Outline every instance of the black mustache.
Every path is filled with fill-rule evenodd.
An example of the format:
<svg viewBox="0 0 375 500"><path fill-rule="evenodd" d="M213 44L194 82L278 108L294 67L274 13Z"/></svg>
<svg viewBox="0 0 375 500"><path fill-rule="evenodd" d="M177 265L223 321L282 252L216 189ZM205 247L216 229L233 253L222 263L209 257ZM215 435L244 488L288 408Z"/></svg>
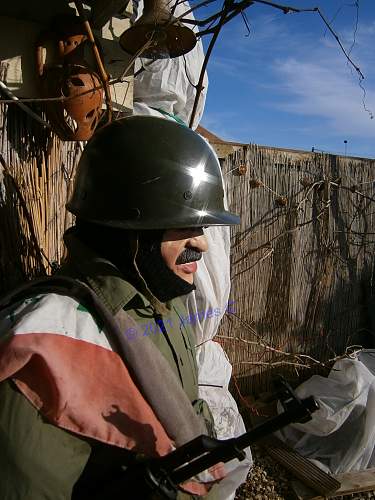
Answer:
<svg viewBox="0 0 375 500"><path fill-rule="evenodd" d="M178 265L196 261L200 260L202 256L201 252L192 248L186 248L179 256L176 261L176 265Z"/></svg>

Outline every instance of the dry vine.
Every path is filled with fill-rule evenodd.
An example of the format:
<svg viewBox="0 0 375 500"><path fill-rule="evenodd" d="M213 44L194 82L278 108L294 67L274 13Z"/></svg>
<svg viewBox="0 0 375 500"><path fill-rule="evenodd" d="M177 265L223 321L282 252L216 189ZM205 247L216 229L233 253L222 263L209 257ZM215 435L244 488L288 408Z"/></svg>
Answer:
<svg viewBox="0 0 375 500"><path fill-rule="evenodd" d="M355 70L359 76L359 82L362 89L364 76L359 67L353 61L350 56L350 52L346 51L339 37L332 27L330 23L326 18L319 7L303 8L288 6L265 0L241 0L237 2L234 0L224 0L221 9L208 17L203 19L191 19L186 16L212 3L215 0L206 0L195 5L176 18L177 20L194 27L206 27L197 33L198 38L208 35L212 35L202 66L197 84L192 86L196 89L196 94L189 122L190 127L193 125L200 95L203 89L203 83L205 71L210 57L221 30L224 25L238 15L242 15L246 9L255 4L264 4L276 9L281 10L284 14L312 12L318 14L329 31L335 39L348 62ZM87 29L88 35L93 47L98 64L103 85L99 88L104 88L106 96L107 108L111 114L111 103L109 91L109 85L122 81L128 69L125 69L122 77L112 82L108 81L108 77L99 55L94 41L89 23L82 6L81 1L75 2ZM55 100L62 101L65 99L60 97L26 99L15 99L13 97L3 100L4 103L11 104L19 104L29 102L39 102ZM170 18L166 25L174 23L176 19L173 16L176 6L183 2L176 0L172 6ZM140 56L146 47L142 47L142 49L134 56L133 60ZM372 112L365 107L365 110L373 117ZM244 20L246 25L246 17Z"/></svg>

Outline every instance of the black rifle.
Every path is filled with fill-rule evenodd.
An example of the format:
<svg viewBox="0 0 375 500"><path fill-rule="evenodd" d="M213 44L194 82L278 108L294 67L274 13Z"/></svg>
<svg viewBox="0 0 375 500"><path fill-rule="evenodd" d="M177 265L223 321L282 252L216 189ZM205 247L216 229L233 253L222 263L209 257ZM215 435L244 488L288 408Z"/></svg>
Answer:
<svg viewBox="0 0 375 500"><path fill-rule="evenodd" d="M255 427L239 437L224 440L220 440L203 435L196 438L163 457L142 462L127 468L122 478L106 486L105 497L113 499L120 498L135 498L126 495L133 492L137 494L136 498L143 499L176 499L178 491L178 485L184 482L203 471L220 462L227 462L235 458L242 460L246 457L245 448L291 423L311 421L311 414L319 408L313 397L299 399L290 386L283 378L279 377L278 382L278 396L284 411L280 414Z"/></svg>

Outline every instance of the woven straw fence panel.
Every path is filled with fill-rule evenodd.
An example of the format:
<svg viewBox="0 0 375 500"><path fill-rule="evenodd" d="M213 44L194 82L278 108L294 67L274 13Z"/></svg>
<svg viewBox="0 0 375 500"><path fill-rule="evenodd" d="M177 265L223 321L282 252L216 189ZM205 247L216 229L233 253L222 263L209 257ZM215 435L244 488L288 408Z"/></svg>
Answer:
<svg viewBox="0 0 375 500"><path fill-rule="evenodd" d="M69 196L74 170L82 150L82 143L61 141L53 134L14 105L8 106L2 105L0 109L1 142L0 147L0 294L29 278L51 274L55 264L60 263L64 250L62 235L65 229L71 225L72 217L65 209L65 204Z"/></svg>
<svg viewBox="0 0 375 500"><path fill-rule="evenodd" d="M373 160L357 159L323 154L286 151L250 145L232 154L223 165L230 210L241 215L241 226L231 228L231 262L232 298L236 304L235 313L226 315L220 327L218 339L223 345L234 367L233 373L240 385L242 393L256 393L269 390L271 377L277 373L285 374L293 384L299 382L316 373L327 374L335 357L344 354L347 347L356 344L373 347L375 337L369 326L368 317L374 261L375 227L375 164ZM240 175L238 167L246 167L246 173Z"/></svg>

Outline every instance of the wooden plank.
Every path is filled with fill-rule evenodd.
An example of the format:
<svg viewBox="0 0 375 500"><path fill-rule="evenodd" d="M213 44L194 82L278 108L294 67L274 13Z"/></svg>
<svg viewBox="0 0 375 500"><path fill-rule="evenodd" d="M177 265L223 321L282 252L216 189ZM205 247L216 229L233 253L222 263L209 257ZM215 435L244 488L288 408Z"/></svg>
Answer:
<svg viewBox="0 0 375 500"><path fill-rule="evenodd" d="M276 436L272 435L264 438L258 442L268 454L296 477L308 488L316 495L323 495L324 497L337 491L340 487L340 482L315 465L315 464L300 454ZM255 401L250 397L247 397L247 401L254 408L258 409L262 415L265 410L268 415L277 415L276 401L272 400L268 403L259 399ZM251 420L252 426L258 425L266 420L264 416L256 415L251 414ZM270 395L264 394L264 399L269 401Z"/></svg>
<svg viewBox="0 0 375 500"><path fill-rule="evenodd" d="M338 474L333 476L336 479L341 483L341 486L335 493L327 495L324 497L318 495L312 490L299 481L292 481L292 487L297 499L300 500L322 500L325 498L333 498L339 496L355 493L366 492L375 490L375 468L365 469L367 470L356 471Z"/></svg>
<svg viewBox="0 0 375 500"><path fill-rule="evenodd" d="M326 497L335 493L340 487L340 482L315 465L315 464L307 459L273 435L274 436L262 439L259 443L272 458L278 462L296 477L315 492L315 495L322 495Z"/></svg>

